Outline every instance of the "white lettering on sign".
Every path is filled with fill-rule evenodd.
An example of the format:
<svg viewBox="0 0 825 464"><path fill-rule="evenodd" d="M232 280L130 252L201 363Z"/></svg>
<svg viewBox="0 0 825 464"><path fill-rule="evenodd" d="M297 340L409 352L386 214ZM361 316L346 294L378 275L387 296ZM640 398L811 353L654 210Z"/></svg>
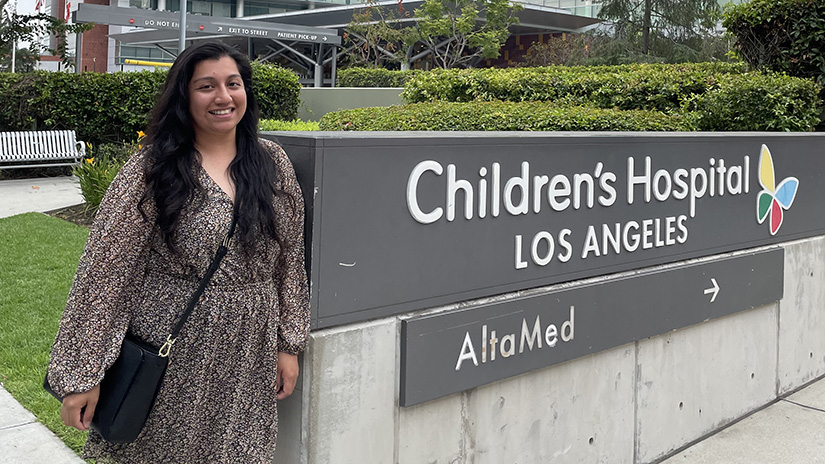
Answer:
<svg viewBox="0 0 825 464"><path fill-rule="evenodd" d="M689 212L691 219L696 213L696 200L703 198L707 193L710 197L719 196L724 196L726 192L731 195L736 195L750 192L749 175L750 160L749 156L744 156L743 165L726 167L724 159L709 158L709 168L676 169L672 174L665 170L659 170L651 176L652 167L651 159L648 155L645 159L644 168L642 174L636 174L635 161L633 157L629 157L627 161L628 180L627 199L628 204L634 204L636 188L641 186L645 203L652 202L651 193L654 193L656 200L662 202L672 197L678 200L690 197L690 205Z"/></svg>
<svg viewBox="0 0 825 464"><path fill-rule="evenodd" d="M318 37L317 35L297 33L285 32L277 32L275 37L279 38L300 40L315 41Z"/></svg>
<svg viewBox="0 0 825 464"><path fill-rule="evenodd" d="M179 28L179 23L175 21L161 20L146 19L144 22L144 26L148 27L157 28Z"/></svg>
<svg viewBox="0 0 825 464"><path fill-rule="evenodd" d="M482 325L478 342L481 349L481 361L479 362L473 339L469 331L465 332L465 336L460 349L455 370L460 371L466 361L471 361L474 367L488 363L487 353L489 352L489 362L495 362L497 352L502 360L524 353L526 347L528 351L543 349L544 347L553 348L558 344L559 339L564 343L573 342L575 334L575 306L570 306L568 320L563 322L560 329L556 324L550 324L546 326L542 336L542 326L540 316L537 316L531 327L527 320L523 317L520 333L508 333L499 340L496 336L496 330L489 331L489 340L487 324Z"/></svg>
<svg viewBox="0 0 825 464"><path fill-rule="evenodd" d="M609 224L589 225L583 235L575 238L571 229L562 227L555 232L543 230L526 237L522 234L515 234L514 267L518 270L534 265L546 266L555 260L563 264L572 258L575 244L581 259L683 245L688 239L688 220L696 216L699 200L704 198L748 194L750 190L750 156L744 156L739 164L728 163L724 158L708 158L707 167L678 168L672 171L654 168L651 156L646 156L640 164L633 156L626 159L626 204L674 201L683 202L685 214L654 218L644 218ZM479 168L477 179L471 179L455 164L444 166L436 160L426 160L418 163L412 170L408 179L406 193L408 211L414 220L425 226L445 219L449 224L458 220L494 219L504 214L514 217L532 214L552 214L573 210L609 208L619 200L619 175L606 170L603 162L597 162L591 172L566 173L534 173L528 161L521 161L517 175L502 179L502 166L497 161ZM442 199L434 201L431 193L422 202L420 192L442 192ZM510 343L503 338L500 343Z"/></svg>
<svg viewBox="0 0 825 464"><path fill-rule="evenodd" d="M227 29L230 34L235 34L249 36L269 36L269 30L255 29L235 27L228 27Z"/></svg>
<svg viewBox="0 0 825 464"><path fill-rule="evenodd" d="M551 262L554 257L563 263L569 261L572 256L573 248L568 239L573 232L569 229L562 229L556 236L546 231L539 231L532 238L529 251L529 256L534 264L541 266L545 266ZM524 254L522 242L523 238L521 234L515 236L515 251L516 269L522 269L528 267L528 262L523 259ZM554 255L557 245L560 250Z"/></svg>

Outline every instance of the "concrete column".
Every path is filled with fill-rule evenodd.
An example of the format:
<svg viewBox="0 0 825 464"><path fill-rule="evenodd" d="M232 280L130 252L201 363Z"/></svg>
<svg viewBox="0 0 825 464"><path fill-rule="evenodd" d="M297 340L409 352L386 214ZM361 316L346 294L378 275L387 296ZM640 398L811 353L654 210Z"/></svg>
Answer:
<svg viewBox="0 0 825 464"><path fill-rule="evenodd" d="M822 334L825 327L825 286L822 285L825 274L825 238L819 237L785 244L784 298L780 301L779 328L778 394L787 393L824 374L825 374L825 338Z"/></svg>
<svg viewBox="0 0 825 464"><path fill-rule="evenodd" d="M76 33L76 73L81 75L82 71L82 33Z"/></svg>
<svg viewBox="0 0 825 464"><path fill-rule="evenodd" d="M332 49L331 72L331 87L336 87L337 71L337 48L334 44Z"/></svg>
<svg viewBox="0 0 825 464"><path fill-rule="evenodd" d="M240 18L244 17L244 0L237 0L236 3L236 18Z"/></svg>
<svg viewBox="0 0 825 464"><path fill-rule="evenodd" d="M651 462L686 444L703 436L766 404L775 398L777 348L776 325L778 314L778 304L774 303L767 306L745 311L637 342L637 364L640 370L637 375L636 420L636 462L644 463Z"/></svg>
<svg viewBox="0 0 825 464"><path fill-rule="evenodd" d="M323 65L322 61L323 53L323 44L318 44L318 49L316 60L316 64L314 68L314 87L318 88L323 86Z"/></svg>
<svg viewBox="0 0 825 464"><path fill-rule="evenodd" d="M394 463L395 419L397 412L397 340L399 328L395 317L376 321L312 332L304 358L303 383L302 456L284 454L282 462L311 464L328 463Z"/></svg>

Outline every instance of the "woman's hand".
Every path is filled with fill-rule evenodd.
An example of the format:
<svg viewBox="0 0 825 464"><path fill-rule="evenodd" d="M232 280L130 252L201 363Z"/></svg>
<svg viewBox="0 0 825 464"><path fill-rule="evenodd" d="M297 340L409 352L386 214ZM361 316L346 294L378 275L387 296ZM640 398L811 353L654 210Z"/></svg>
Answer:
<svg viewBox="0 0 825 464"><path fill-rule="evenodd" d="M97 385L90 390L86 392L67 395L63 400L61 411L61 417L65 425L75 428L82 431L88 430L93 419L100 392L100 385Z"/></svg>
<svg viewBox="0 0 825 464"><path fill-rule="evenodd" d="M291 395L296 384L299 373L299 366L297 356L284 352L278 352L277 375L277 399L281 400Z"/></svg>

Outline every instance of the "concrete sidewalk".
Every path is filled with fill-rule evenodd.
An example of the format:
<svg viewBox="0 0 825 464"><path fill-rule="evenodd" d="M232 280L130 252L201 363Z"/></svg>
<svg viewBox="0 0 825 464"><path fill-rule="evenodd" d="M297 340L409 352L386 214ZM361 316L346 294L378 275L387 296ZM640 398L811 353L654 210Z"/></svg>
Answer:
<svg viewBox="0 0 825 464"><path fill-rule="evenodd" d="M30 179L0 180L0 218L28 212L44 212L83 203L77 178L73 176Z"/></svg>
<svg viewBox="0 0 825 464"><path fill-rule="evenodd" d="M664 461L663 464L825 464L825 379L820 379L797 392L740 421Z"/></svg>
<svg viewBox="0 0 825 464"><path fill-rule="evenodd" d="M4 389L0 386L0 464L76 464L85 462L44 426L36 420L35 416L25 409Z"/></svg>
<svg viewBox="0 0 825 464"><path fill-rule="evenodd" d="M825 464L825 379L820 379L801 390L757 412L663 461L666 464ZM0 464L43 464L84 463L81 459L40 423L0 386ZM0 181L0 218L22 213L36 211L43 212L83 202L76 181L73 177Z"/></svg>
<svg viewBox="0 0 825 464"><path fill-rule="evenodd" d="M37 422L35 416L25 409L0 385L0 464L76 464L85 462L41 423ZM0 218L28 212L43 212L83 203L76 177L61 177L30 179L6 180L0 181Z"/></svg>

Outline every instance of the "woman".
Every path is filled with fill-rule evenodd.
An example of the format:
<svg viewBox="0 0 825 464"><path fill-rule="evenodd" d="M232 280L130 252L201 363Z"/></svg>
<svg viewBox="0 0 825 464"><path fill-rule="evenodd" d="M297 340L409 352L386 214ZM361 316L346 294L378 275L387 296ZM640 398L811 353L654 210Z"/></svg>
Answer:
<svg viewBox="0 0 825 464"><path fill-rule="evenodd" d="M84 457L119 463L271 463L277 432L276 401L291 395L298 375L297 353L303 349L307 337L309 320L303 241L303 200L291 165L280 146L257 138L258 108L252 91L251 68L244 54L217 42L188 47L174 62L154 112L149 135L151 144L132 157L113 181L99 209L77 271L51 356L48 382L64 399L61 414L65 424L84 430L89 429L104 372L114 361L126 331L154 346L161 347L229 229L234 212L238 224L228 252L172 348L169 366L153 409L141 434L131 444L108 444L92 429L84 450Z"/></svg>

